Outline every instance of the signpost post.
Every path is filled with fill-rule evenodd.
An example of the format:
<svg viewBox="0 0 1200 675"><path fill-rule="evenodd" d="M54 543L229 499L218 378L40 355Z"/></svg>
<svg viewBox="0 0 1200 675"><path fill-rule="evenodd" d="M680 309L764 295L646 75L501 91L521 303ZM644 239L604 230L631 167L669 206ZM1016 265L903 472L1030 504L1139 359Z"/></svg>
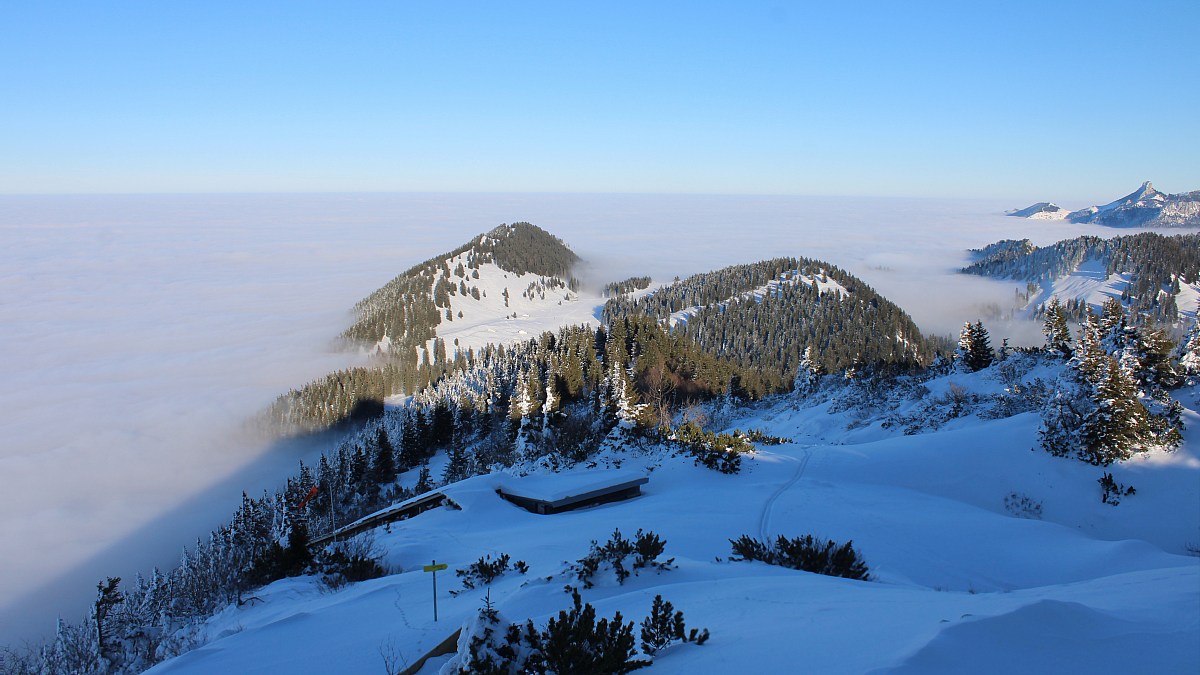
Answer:
<svg viewBox="0 0 1200 675"><path fill-rule="evenodd" d="M437 622L438 618L437 609L436 580L436 572L438 571L447 569L447 564L437 564L435 559L433 560L431 565L423 566L423 571L432 573L434 621Z"/></svg>

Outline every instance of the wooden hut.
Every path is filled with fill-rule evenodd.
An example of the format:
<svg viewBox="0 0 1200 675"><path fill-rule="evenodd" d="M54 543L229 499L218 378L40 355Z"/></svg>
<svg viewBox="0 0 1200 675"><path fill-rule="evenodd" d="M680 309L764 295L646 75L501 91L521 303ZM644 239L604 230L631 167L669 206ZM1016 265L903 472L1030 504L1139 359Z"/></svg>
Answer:
<svg viewBox="0 0 1200 675"><path fill-rule="evenodd" d="M648 482L648 477L643 474L625 471L594 471L579 476L559 475L506 479L496 490L501 497L534 513L543 514L554 514L594 505L626 500L641 494L641 486Z"/></svg>

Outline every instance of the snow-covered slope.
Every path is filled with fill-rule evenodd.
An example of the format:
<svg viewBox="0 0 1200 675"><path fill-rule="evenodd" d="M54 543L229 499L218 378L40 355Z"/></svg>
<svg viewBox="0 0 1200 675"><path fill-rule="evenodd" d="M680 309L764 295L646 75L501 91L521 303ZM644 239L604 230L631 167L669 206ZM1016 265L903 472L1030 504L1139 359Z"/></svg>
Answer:
<svg viewBox="0 0 1200 675"><path fill-rule="evenodd" d="M563 586L578 583L566 567L617 528L628 537L639 527L660 534L677 568L633 577L619 585L610 571L582 594L604 616L645 617L657 593L683 611L689 626L709 628L713 636L705 646L678 645L656 656L652 671L665 673L904 672L1196 672L1200 667L1200 559L1185 554L1200 541L1200 416L1188 410L1185 445L1174 453L1153 453L1107 470L1139 491L1116 507L1100 503L1096 480L1102 469L1034 450L1038 417L1028 413L997 420L958 416L934 432L912 435L845 411L784 396L728 419L729 426L755 427L793 442L758 449L738 476L715 473L652 448L601 457L600 465L650 473L641 497L553 516L534 515L503 500L494 491L507 477L483 475L443 488L461 510L440 508L375 532L375 542L397 573L330 592L310 577L279 581L256 593L259 601L219 613L203 627L208 644L151 670L160 674L383 672L385 661L408 666L478 614L485 590L462 592L452 573L482 556L505 553L529 564L528 574L507 573L491 584L490 599L507 618L542 623L571 604ZM871 568L871 582L833 578L758 563L730 561L729 538L808 534L853 542ZM925 394L899 406L917 406L952 392L987 394L1004 388L993 371L953 374L925 383ZM438 622L433 621L431 578L421 567L434 559L451 567L438 578ZM591 479L583 466L538 479L568 487ZM430 660L420 673L437 673L449 657ZM1180 399L1194 410L1199 391L1189 390ZM1053 376L1044 366L1024 377Z"/></svg>
<svg viewBox="0 0 1200 675"><path fill-rule="evenodd" d="M1195 234L1162 235L1151 231L1107 239L1089 236L1060 241L1050 246L1036 247L1028 240L1004 240L974 251L977 260L961 270L966 273L1027 282L1025 309L1029 315L1054 296L1063 302L1072 301L1089 304L1096 311L1107 298L1120 299L1139 315L1161 324L1186 323L1194 317L1200 292L1200 241Z"/></svg>
<svg viewBox="0 0 1200 675"><path fill-rule="evenodd" d="M560 239L527 222L500 226L442 256L437 256L413 267L386 283L355 306L356 320L342 335L358 344L373 345L379 351L408 351L431 347L435 338L452 332L460 341L473 340L480 345L488 341L476 338L471 326L458 330L439 327L471 309L473 328L487 332L486 323L501 318L497 307L504 304L508 318L520 319L523 313L550 314L533 309L537 305L555 305L558 300L572 300L572 294L566 291L576 283L570 276L570 269L580 260ZM460 302L456 308L451 306L456 296L459 300L474 299L478 305ZM498 294L483 303L483 293L489 289ZM516 298L524 298L530 301L523 306ZM511 283L520 283L522 287L511 287Z"/></svg>
<svg viewBox="0 0 1200 675"><path fill-rule="evenodd" d="M595 312L604 300L597 292L577 291L553 285L553 280L533 274L519 275L505 271L493 264L484 264L479 269L480 277L475 283L481 290L481 300L459 294L451 298L452 321L444 321L438 328L438 335L449 344L463 350L482 347L486 344L506 344L535 337L545 331L553 331L563 325L596 325ZM504 296L506 290L509 296L506 304Z"/></svg>
<svg viewBox="0 0 1200 675"><path fill-rule="evenodd" d="M453 274L436 276L457 286L461 281L466 287L479 289L478 300L470 290L466 295L458 293L450 297L448 314L442 309L442 321L436 328L437 336L446 342L449 358L458 350L478 349L487 344L507 344L532 338L565 325L597 325L596 310L605 300L600 294L591 290L571 290L560 279L531 273L519 274L505 270L493 263L485 263L478 266L478 278L461 279ZM466 262L466 253L446 259L447 267L451 269ZM377 346L384 350L389 343L385 337ZM425 344L432 354L434 345L432 339Z"/></svg>
<svg viewBox="0 0 1200 675"><path fill-rule="evenodd" d="M1108 276L1105 264L1101 261L1092 259L1082 263L1074 272L1050 281L1042 282L1038 293L1031 295L1026 308L1028 312L1056 297L1062 301L1073 299L1086 302L1098 313L1102 304L1110 298L1121 299L1122 293L1135 279L1132 273L1115 273ZM1179 322L1185 325L1194 319L1197 313L1197 301L1200 297L1200 283L1181 283L1179 292L1175 296L1175 303L1179 310Z"/></svg>

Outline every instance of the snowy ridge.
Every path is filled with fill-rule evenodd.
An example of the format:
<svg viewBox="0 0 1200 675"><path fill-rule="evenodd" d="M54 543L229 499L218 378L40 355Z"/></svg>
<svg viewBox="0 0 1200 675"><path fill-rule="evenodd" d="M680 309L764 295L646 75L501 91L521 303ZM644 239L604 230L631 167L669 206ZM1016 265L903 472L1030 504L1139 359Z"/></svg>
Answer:
<svg viewBox="0 0 1200 675"><path fill-rule="evenodd" d="M763 285L715 304L722 307L736 300L748 300L752 298L757 302L761 302L767 295L777 296L779 289L786 285L796 285L802 283L807 285L816 284L820 293L836 292L841 295L849 295L849 291L836 281L822 272L810 274L803 274L799 269L782 272L777 278ZM669 327L674 328L677 324L686 323L688 319L707 307L698 305L671 313L668 322ZM642 296L630 296L634 299Z"/></svg>
<svg viewBox="0 0 1200 675"><path fill-rule="evenodd" d="M599 456L594 464L651 474L639 498L551 516L534 515L501 499L495 491L507 475L478 476L441 488L462 510L439 508L375 532L375 543L397 573L330 592L312 578L284 579L255 593L262 602L226 608L203 626L205 646L154 668L150 673L300 673L381 671L381 651L409 664L476 616L486 593L505 616L541 624L571 603L563 585L577 583L567 565L618 528L628 537L639 527L660 534L677 568L632 576L622 585L608 572L582 593L602 617L645 618L657 593L683 612L689 626L709 628L713 637L705 646L679 645L657 655L651 672L793 672L798 661L815 672L1000 672L1075 671L1194 672L1200 668L1200 560L1183 554L1200 543L1199 389L1175 392L1188 409L1184 446L1171 454L1157 451L1106 469L1139 491L1116 507L1100 503L1096 481L1103 469L1036 451L1037 414L985 420L975 407L911 435L870 411L882 403L870 396L851 404L852 388L815 398L781 397L755 408L727 411L727 426L754 427L792 441L754 452L740 475L716 474L651 446ZM871 568L871 582L829 577L753 562L731 562L729 538L807 534L853 542ZM1051 361L1016 361L1003 378L999 370L948 374L925 382L904 399L885 403L899 416L958 397L987 397L1019 382L1053 379L1060 368ZM451 596L444 590L461 588L452 572L485 555L502 555L527 562L529 574L505 573L489 586ZM583 465L560 473L538 471L537 480L572 488L592 481L591 470ZM439 622L432 621L430 575L420 569L434 559L451 567L439 575ZM1009 495L1025 496L1038 512L1006 506ZM439 673L450 657L431 660L420 673Z"/></svg>
<svg viewBox="0 0 1200 675"><path fill-rule="evenodd" d="M1155 189L1150 181L1145 181L1138 189L1128 195L1103 205L1092 206L1069 213L1051 202L1042 202L1006 214L1011 216L1035 219L1059 220L1064 219L1074 223L1092 223L1115 227L1200 227L1200 191L1178 194L1166 194Z"/></svg>

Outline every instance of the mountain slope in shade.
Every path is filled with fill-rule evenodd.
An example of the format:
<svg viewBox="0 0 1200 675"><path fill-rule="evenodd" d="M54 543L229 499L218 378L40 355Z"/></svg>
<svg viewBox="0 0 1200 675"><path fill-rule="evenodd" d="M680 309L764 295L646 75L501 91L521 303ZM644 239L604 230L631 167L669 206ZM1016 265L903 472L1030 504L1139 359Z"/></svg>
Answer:
<svg viewBox="0 0 1200 675"><path fill-rule="evenodd" d="M1136 190L1128 195L1104 205L1089 207L1068 213L1053 203L1043 202L1006 214L1011 216L1035 219L1065 219L1075 223L1091 223L1113 227L1200 227L1200 191L1176 194L1163 193L1154 188L1149 180Z"/></svg>

